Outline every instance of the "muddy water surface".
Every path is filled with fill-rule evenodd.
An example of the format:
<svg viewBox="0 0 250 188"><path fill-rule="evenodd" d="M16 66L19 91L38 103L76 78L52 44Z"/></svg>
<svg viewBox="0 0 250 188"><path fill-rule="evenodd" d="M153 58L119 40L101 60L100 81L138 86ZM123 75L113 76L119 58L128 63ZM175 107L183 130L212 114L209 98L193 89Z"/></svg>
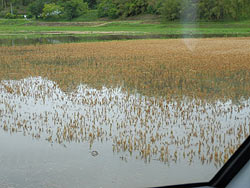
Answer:
<svg viewBox="0 0 250 188"><path fill-rule="evenodd" d="M183 96L182 100L177 100L161 97L150 97L135 93L128 93L122 87L95 89L83 84L79 85L75 90L68 92L62 91L56 82L40 77L29 77L19 80L2 80L0 84L0 135L0 146L1 150L0 157L0 187L121 187L143 187L209 181L249 134L250 110L250 100L243 99L236 104L229 100L223 102L219 100L212 102Z"/></svg>
<svg viewBox="0 0 250 188"><path fill-rule="evenodd" d="M29 45L50 44L72 43L80 42L101 41L121 40L150 39L163 39L186 38L201 38L206 37L204 38L225 37L229 37L248 36L250 35L238 34L155 34L131 35L121 34L123 35L117 34L110 34L91 36L90 35L86 36L75 36L74 34L70 35L63 34L43 33L49 35L54 35L56 36L44 37L38 37L30 38L26 36L22 37L22 33L18 38L12 38L0 39L0 46L16 46Z"/></svg>
<svg viewBox="0 0 250 188"><path fill-rule="evenodd" d="M0 187L32 188L37 187L109 187L144 187L209 181L237 149L250 133L250 45L249 38L220 38L218 39L195 39L139 40L45 45L0 47Z"/></svg>

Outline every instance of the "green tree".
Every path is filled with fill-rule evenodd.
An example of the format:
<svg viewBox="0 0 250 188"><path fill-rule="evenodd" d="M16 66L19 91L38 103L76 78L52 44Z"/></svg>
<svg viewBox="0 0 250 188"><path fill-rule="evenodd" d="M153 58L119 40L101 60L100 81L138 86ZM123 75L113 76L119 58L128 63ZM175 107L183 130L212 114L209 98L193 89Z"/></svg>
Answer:
<svg viewBox="0 0 250 188"><path fill-rule="evenodd" d="M199 4L199 18L203 20L220 20L224 19L225 13L225 7L226 5L228 0L207 0L205 1L200 1Z"/></svg>
<svg viewBox="0 0 250 188"><path fill-rule="evenodd" d="M37 0L33 2L29 5L28 9L33 16L35 16L36 19L40 17L42 14L42 13L44 6L44 0Z"/></svg>
<svg viewBox="0 0 250 188"><path fill-rule="evenodd" d="M196 20L196 19L212 21L223 20L229 19L230 20L250 19L250 0L0 0L0 4L1 16L6 15L6 13L12 13L13 15L18 13L17 11L24 13L28 10L31 14L37 18L41 17L44 6L44 4L49 4L53 3L62 7L64 7L64 14L65 18L70 19L77 17L86 12L89 6L92 9L97 8L98 16L103 17L116 18L120 16L128 17L145 13L155 14L159 14L167 20L176 20L180 19L191 20ZM21 7L19 11L18 7Z"/></svg>
<svg viewBox="0 0 250 188"><path fill-rule="evenodd" d="M180 3L181 7L180 5L180 17L181 21L187 22L191 21L195 21L197 18L197 2L192 0L182 0Z"/></svg>
<svg viewBox="0 0 250 188"><path fill-rule="evenodd" d="M95 9L97 5L97 1L95 0L83 0L88 3L88 7L91 9Z"/></svg>
<svg viewBox="0 0 250 188"><path fill-rule="evenodd" d="M117 5L111 0L104 0L99 3L97 8L98 12L98 17L104 17L115 18L119 17L119 12L117 8Z"/></svg>
<svg viewBox="0 0 250 188"><path fill-rule="evenodd" d="M61 17L61 16L63 12L63 7L59 6L61 5L57 5L54 3L50 3L52 4L45 4L43 9L42 16L45 19L53 18L57 18Z"/></svg>
<svg viewBox="0 0 250 188"><path fill-rule="evenodd" d="M146 12L148 5L147 0L119 0L117 4L118 4L120 14L126 17L138 15Z"/></svg>
<svg viewBox="0 0 250 188"><path fill-rule="evenodd" d="M160 10L162 15L166 20L171 21L175 20L180 19L181 11L181 0L165 0L165 2L163 4L161 9Z"/></svg>
<svg viewBox="0 0 250 188"><path fill-rule="evenodd" d="M69 0L71 1L66 1L64 4L65 15L68 20L70 20L74 18L78 17L83 14L87 12L88 8L88 4L87 3L82 1L83 0Z"/></svg>
<svg viewBox="0 0 250 188"><path fill-rule="evenodd" d="M21 0L21 5L25 6L29 5L32 1L33 0Z"/></svg>
<svg viewBox="0 0 250 188"><path fill-rule="evenodd" d="M244 5L242 9L242 18L245 19L250 18L250 10L249 12L250 8L250 0L243 0L243 3Z"/></svg>
<svg viewBox="0 0 250 188"><path fill-rule="evenodd" d="M233 19L236 20L238 20L244 18L244 9L246 8L243 8L247 6L249 7L248 4L249 6L249 1L241 0L228 0L226 8L227 16L228 16ZM249 8L248 10L249 13Z"/></svg>
<svg viewBox="0 0 250 188"><path fill-rule="evenodd" d="M148 0L147 12L151 14L159 14L161 13L160 10L163 4L163 2L166 0Z"/></svg>

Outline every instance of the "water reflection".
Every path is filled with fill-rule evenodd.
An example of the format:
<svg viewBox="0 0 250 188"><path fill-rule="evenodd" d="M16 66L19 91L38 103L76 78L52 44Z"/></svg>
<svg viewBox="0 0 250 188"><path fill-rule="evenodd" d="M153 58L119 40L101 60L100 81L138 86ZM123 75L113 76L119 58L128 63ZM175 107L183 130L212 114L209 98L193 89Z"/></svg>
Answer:
<svg viewBox="0 0 250 188"><path fill-rule="evenodd" d="M209 181L249 134L250 120L249 43L248 38L242 39L208 39L200 40L194 51L190 51L181 40L155 40L89 43L8 47L0 47L0 149L0 187L83 187L140 187Z"/></svg>
<svg viewBox="0 0 250 188"><path fill-rule="evenodd" d="M169 165L173 165L181 161L185 161L191 165L198 162L201 164L212 164L216 167L221 167L228 159L249 134L250 110L249 111L250 100L243 100L238 104L232 104L231 100L223 101L217 100L212 103L205 100L188 98L183 97L182 101L171 100L163 97L159 98L149 97L138 94L131 94L124 91L120 88L103 88L99 90L91 88L86 85L79 85L75 91L67 93L63 92L58 86L57 83L40 77L30 77L19 81L11 80L1 81L0 88L0 106L1 128L10 134L21 133L25 136L29 136L35 139L47 140L50 144L60 144L66 147L70 147L72 142L79 143L87 143L91 152L94 143L110 144L109 152L114 152L121 159L127 162L131 158L142 160L146 163L156 160Z"/></svg>
<svg viewBox="0 0 250 188"><path fill-rule="evenodd" d="M26 38L28 37L20 38L16 38L0 39L0 46L11 46L28 45L47 44L55 44L64 43L75 42L79 42L81 41L81 37L69 36L55 36L53 37L49 37L31 38Z"/></svg>
<svg viewBox="0 0 250 188"><path fill-rule="evenodd" d="M71 43L81 42L98 41L122 40L144 39L162 39L179 38L183 38L183 34L154 34L132 35L127 35L107 34L105 35L82 36L64 35L58 35L47 37L43 37L29 38L25 37L0 39L0 46L14 46L29 45L50 44ZM239 37L248 36L250 35L240 34L210 34L194 33L186 31L184 38L200 38L221 37Z"/></svg>

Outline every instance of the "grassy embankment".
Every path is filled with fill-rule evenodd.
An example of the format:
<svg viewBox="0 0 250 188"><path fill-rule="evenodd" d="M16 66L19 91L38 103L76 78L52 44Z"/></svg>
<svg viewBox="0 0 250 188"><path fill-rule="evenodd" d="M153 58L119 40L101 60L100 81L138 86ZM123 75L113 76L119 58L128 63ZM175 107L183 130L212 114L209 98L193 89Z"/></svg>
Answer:
<svg viewBox="0 0 250 188"><path fill-rule="evenodd" d="M48 22L32 20L24 20L20 19L12 20L0 19L0 39L7 38L15 38L28 37L35 38L43 36L60 35L74 35L79 36L116 34L123 35L170 35L163 38L180 37L185 33L190 36L205 37L211 37L245 36L250 36L250 21L230 22L205 22L191 23L171 22L165 23L158 19L140 17L133 20L97 20L91 17L85 19L86 23L81 17L73 22L68 22L64 21L60 22Z"/></svg>

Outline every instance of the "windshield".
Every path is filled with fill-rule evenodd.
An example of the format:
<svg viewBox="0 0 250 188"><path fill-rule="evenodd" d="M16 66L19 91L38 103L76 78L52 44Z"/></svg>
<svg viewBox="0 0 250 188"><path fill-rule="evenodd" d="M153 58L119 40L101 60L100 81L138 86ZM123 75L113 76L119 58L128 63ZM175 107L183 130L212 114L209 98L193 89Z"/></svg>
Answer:
<svg viewBox="0 0 250 188"><path fill-rule="evenodd" d="M210 181L250 134L250 37L204 38L202 24L196 20L198 16L198 8L195 4L180 14L176 28L182 37L178 39L158 39L90 42L30 45L17 44L10 46L0 45L0 187L149 187ZM15 37L7 37L7 32L2 39L14 41ZM123 23L111 23L112 29ZM171 27L172 22L164 23L165 27ZM199 34L199 38L193 38L192 34ZM8 28L5 23L0 27ZM19 27L25 28L30 24ZM192 13L192 18L187 17Z"/></svg>

